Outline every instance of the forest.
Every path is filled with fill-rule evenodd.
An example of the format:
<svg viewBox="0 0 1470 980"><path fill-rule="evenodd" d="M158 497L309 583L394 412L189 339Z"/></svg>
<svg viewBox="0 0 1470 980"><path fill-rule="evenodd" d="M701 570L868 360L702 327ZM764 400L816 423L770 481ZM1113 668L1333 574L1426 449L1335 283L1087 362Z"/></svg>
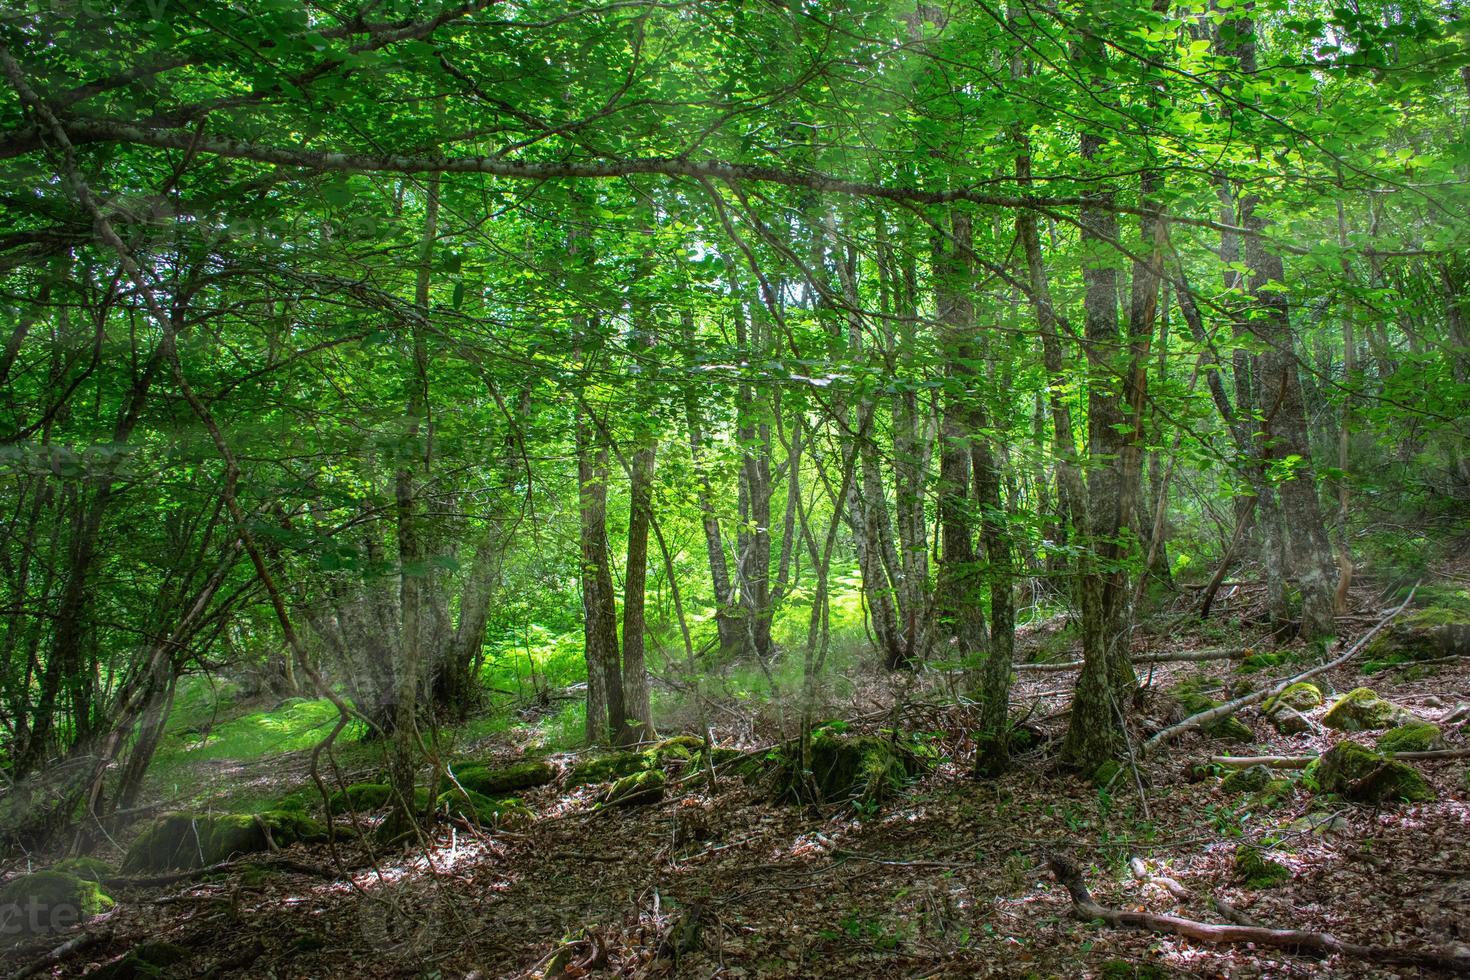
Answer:
<svg viewBox="0 0 1470 980"><path fill-rule="evenodd" d="M2 0L0 35L0 971L7 977L1434 977L1470 974L1470 9L1441 0Z"/></svg>

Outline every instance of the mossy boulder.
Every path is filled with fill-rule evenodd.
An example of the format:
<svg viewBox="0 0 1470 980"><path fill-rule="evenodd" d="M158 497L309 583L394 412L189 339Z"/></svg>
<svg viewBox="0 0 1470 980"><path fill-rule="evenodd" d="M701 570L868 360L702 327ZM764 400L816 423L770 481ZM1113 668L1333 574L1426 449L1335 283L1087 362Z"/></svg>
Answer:
<svg viewBox="0 0 1470 980"><path fill-rule="evenodd" d="M1320 757L1312 774L1322 791L1338 794L1349 801L1372 804L1395 802L1422 802L1434 799L1434 792L1418 771L1408 764L1386 758L1353 742L1343 740Z"/></svg>
<svg viewBox="0 0 1470 980"><path fill-rule="evenodd" d="M1444 746L1440 728L1429 722L1421 720L1414 720L1400 725L1385 732L1377 738L1376 745L1380 752L1389 753L1430 751Z"/></svg>
<svg viewBox="0 0 1470 980"><path fill-rule="evenodd" d="M1265 856L1258 848L1242 845L1237 849L1235 857L1235 868L1245 887L1253 889L1267 889L1276 887L1291 878L1291 872L1286 866Z"/></svg>
<svg viewBox="0 0 1470 980"><path fill-rule="evenodd" d="M692 735L678 735L663 740L653 745L648 751L654 758L655 765L664 765L674 762L687 762L696 758L703 752L705 744L702 738Z"/></svg>
<svg viewBox="0 0 1470 980"><path fill-rule="evenodd" d="M616 752L595 757L582 762L572 768L567 778L567 787L571 788L590 784L611 782L650 768L651 761L646 753Z"/></svg>
<svg viewBox="0 0 1470 980"><path fill-rule="evenodd" d="M1470 611L1461 604L1438 604L1414 610L1400 617L1369 644L1365 652L1365 673L1397 664L1442 657L1470 655Z"/></svg>
<svg viewBox="0 0 1470 980"><path fill-rule="evenodd" d="M1093 784L1100 789L1107 789L1113 785L1123 773L1123 766L1115 760L1109 759L1102 762L1094 771L1091 778Z"/></svg>
<svg viewBox="0 0 1470 980"><path fill-rule="evenodd" d="M465 793L454 790L447 791L439 796L436 802L436 810L463 819L480 826L514 829L529 826L535 819L534 814L517 798L493 798L468 789Z"/></svg>
<svg viewBox="0 0 1470 980"><path fill-rule="evenodd" d="M261 852L297 843L325 841L327 834L321 824L296 811L273 810L254 814L229 814L205 815L186 813L172 813L161 816L137 839L129 850L121 868L125 873L206 867L239 855Z"/></svg>
<svg viewBox="0 0 1470 980"><path fill-rule="evenodd" d="M454 774L458 783L466 789L491 797L501 796L551 783L557 777L556 769L547 763L539 760L527 760L507 767L496 768L474 765L455 767Z"/></svg>
<svg viewBox="0 0 1470 980"><path fill-rule="evenodd" d="M1232 714L1212 721L1202 727L1210 737L1234 742L1249 743L1255 740L1254 732L1247 725ZM1220 706L1221 702L1200 693L1189 686L1182 686L1175 691L1183 710L1183 716L1188 717Z"/></svg>
<svg viewBox="0 0 1470 980"><path fill-rule="evenodd" d="M52 870L68 873L87 881L100 882L113 875L112 868L106 862L94 857L80 856L66 859L56 864Z"/></svg>
<svg viewBox="0 0 1470 980"><path fill-rule="evenodd" d="M332 816L342 816L352 813L363 814L386 808L394 802L393 788L386 783L355 783L333 793L328 799L328 813ZM417 787L414 792L413 808L417 811L426 810L428 803L428 790L423 787Z"/></svg>
<svg viewBox="0 0 1470 980"><path fill-rule="evenodd" d="M630 774L617 780L604 796L603 803L609 806L624 806L645 805L660 802L663 798L666 780L664 773L656 768Z"/></svg>
<svg viewBox="0 0 1470 980"><path fill-rule="evenodd" d="M1311 710L1323 704L1322 691L1314 684L1305 681L1292 684L1276 695L1266 700L1263 705L1263 711L1269 715L1282 708L1288 708L1299 712Z"/></svg>
<svg viewBox="0 0 1470 980"><path fill-rule="evenodd" d="M1389 728L1411 720L1412 716L1402 708L1381 697L1369 688L1359 687L1342 696L1324 715L1322 721L1327 727L1348 732L1377 730Z"/></svg>
<svg viewBox="0 0 1470 980"><path fill-rule="evenodd" d="M1263 790L1268 785L1272 778L1271 770L1262 765L1258 765L1234 771L1227 775L1221 782L1220 787L1223 792L1232 795Z"/></svg>
<svg viewBox="0 0 1470 980"><path fill-rule="evenodd" d="M57 931L75 925L111 908L114 903L102 890L98 883L59 870L44 870L16 877L0 888L0 935L38 935Z"/></svg>
<svg viewBox="0 0 1470 980"><path fill-rule="evenodd" d="M1273 809L1282 805L1289 801L1294 793L1295 785L1292 780L1283 778L1273 778L1255 795L1258 806L1267 809Z"/></svg>
<svg viewBox="0 0 1470 980"><path fill-rule="evenodd" d="M1304 734L1312 731L1314 727L1312 722L1302 713L1294 709L1282 706L1278 708L1268 716L1271 724L1279 734L1286 735Z"/></svg>
<svg viewBox="0 0 1470 980"><path fill-rule="evenodd" d="M804 803L832 803L852 801L876 803L903 791L909 782L923 767L923 761L912 748L890 737L870 735L850 735L823 728L812 732L808 741L809 753L806 766L802 766L800 742L794 742L782 747L774 774L774 798L781 802Z"/></svg>

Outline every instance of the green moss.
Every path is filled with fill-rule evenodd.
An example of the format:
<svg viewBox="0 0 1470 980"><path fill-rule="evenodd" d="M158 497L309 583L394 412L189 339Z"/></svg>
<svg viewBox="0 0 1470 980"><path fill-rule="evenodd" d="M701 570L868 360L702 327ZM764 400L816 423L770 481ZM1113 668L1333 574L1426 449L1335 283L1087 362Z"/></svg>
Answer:
<svg viewBox="0 0 1470 980"><path fill-rule="evenodd" d="M1457 602L1420 608L1400 617L1390 628L1372 641L1366 649L1364 672L1371 673L1388 667L1420 660L1470 653L1470 610Z"/></svg>
<svg viewBox="0 0 1470 980"><path fill-rule="evenodd" d="M491 797L504 795L548 784L556 778L556 769L547 763L539 760L528 760L506 767L493 769L477 765L455 767L454 774L457 781L466 789Z"/></svg>
<svg viewBox="0 0 1470 980"><path fill-rule="evenodd" d="M1271 771L1265 766L1257 765L1244 769L1236 770L1225 777L1220 784L1221 791L1232 795L1263 790L1271 780Z"/></svg>
<svg viewBox="0 0 1470 980"><path fill-rule="evenodd" d="M678 735L663 740L657 743L649 750L657 759L661 765L671 761L689 761L703 752L705 743L703 739L694 735Z"/></svg>
<svg viewBox="0 0 1470 980"><path fill-rule="evenodd" d="M1229 741L1248 743L1254 741L1254 734L1250 728L1233 715L1214 720L1202 728L1211 737ZM1175 693L1183 707L1187 717L1221 706L1220 702L1201 694L1187 683L1175 688Z"/></svg>
<svg viewBox="0 0 1470 980"><path fill-rule="evenodd" d="M89 980L152 980L180 976L180 971L173 969L190 959L192 955L187 948L166 942L144 942L134 947L122 958L86 975Z"/></svg>
<svg viewBox="0 0 1470 980"><path fill-rule="evenodd" d="M98 883L58 870L43 870L15 878L0 889L0 935L31 935L48 933L69 927L111 908L114 903L102 890Z"/></svg>
<svg viewBox="0 0 1470 980"><path fill-rule="evenodd" d="M1297 711L1307 711L1320 706L1324 702L1321 690L1315 685L1309 682L1297 682L1284 689L1281 693L1266 700L1263 705L1263 711L1269 715L1280 707L1288 707Z"/></svg>
<svg viewBox="0 0 1470 980"><path fill-rule="evenodd" d="M1092 783L1100 789L1109 788L1123 772L1122 766L1116 760L1106 760L1097 767L1092 776Z"/></svg>
<svg viewBox="0 0 1470 980"><path fill-rule="evenodd" d="M83 856L66 859L56 864L52 870L68 873L87 881L100 882L113 874L111 867L105 862L94 857Z"/></svg>
<svg viewBox="0 0 1470 980"><path fill-rule="evenodd" d="M856 801L870 804L879 802L903 791L911 779L923 766L922 760L908 746L889 737L868 735L845 735L827 727L812 732L809 741L808 769L802 769L799 743L794 742L782 747L774 772L775 800L796 803L830 803Z"/></svg>
<svg viewBox="0 0 1470 980"><path fill-rule="evenodd" d="M1379 696L1369 688L1360 687L1351 691L1342 697L1327 711L1322 720L1327 727L1343 731L1364 731L1388 728L1410 719L1407 712Z"/></svg>
<svg viewBox="0 0 1470 980"><path fill-rule="evenodd" d="M1440 730L1438 726L1423 720L1414 720L1400 725L1385 732L1378 737L1376 744L1379 751L1387 753L1431 751L1443 744Z"/></svg>
<svg viewBox="0 0 1470 980"><path fill-rule="evenodd" d="M534 822L534 815L518 798L492 798L471 790L461 794L458 790L450 790L440 795L436 802L436 810L461 818L481 826L515 828L524 827Z"/></svg>
<svg viewBox="0 0 1470 980"><path fill-rule="evenodd" d="M611 782L649 768L651 760L644 753L618 752L591 758L573 767L567 778L567 788L590 784Z"/></svg>
<svg viewBox="0 0 1470 980"><path fill-rule="evenodd" d="M328 813L333 816L343 816L352 813L365 814L391 806L394 800L393 787L383 783L356 783L335 792L328 799ZM428 803L428 790L423 787L416 787L414 794L413 806L416 811L426 810Z"/></svg>
<svg viewBox="0 0 1470 980"><path fill-rule="evenodd" d="M1268 858L1258 849L1250 846L1243 845L1236 849L1235 868L1245 887L1253 889L1267 889L1276 887L1291 878L1291 871L1284 865Z"/></svg>
<svg viewBox="0 0 1470 980"><path fill-rule="evenodd" d="M1285 651L1250 654L1235 668L1238 673L1247 674L1253 673L1289 662L1294 659L1294 654Z"/></svg>
<svg viewBox="0 0 1470 980"><path fill-rule="evenodd" d="M177 868L188 869L205 867L239 855L267 851L271 846L284 847L297 843L326 840L326 833L322 825L297 811L272 810L254 814L227 814L207 815L172 813L161 816L133 843L123 863L123 872L153 871Z"/></svg>
<svg viewBox="0 0 1470 980"><path fill-rule="evenodd" d="M1385 758L1357 744L1345 740L1338 743L1321 756L1313 776L1322 791L1337 794L1353 802L1376 804L1391 802L1422 802L1434 799L1434 792L1417 770L1405 763Z"/></svg>
<svg viewBox="0 0 1470 980"><path fill-rule="evenodd" d="M608 791L602 801L608 806L624 806L643 805L661 802L664 793L666 778L661 770L653 769L630 774L619 779Z"/></svg>
<svg viewBox="0 0 1470 980"><path fill-rule="evenodd" d="M1136 963L1121 959L1112 959L1100 964L1097 976L1102 980L1168 980L1169 976L1168 972L1156 964L1144 962Z"/></svg>

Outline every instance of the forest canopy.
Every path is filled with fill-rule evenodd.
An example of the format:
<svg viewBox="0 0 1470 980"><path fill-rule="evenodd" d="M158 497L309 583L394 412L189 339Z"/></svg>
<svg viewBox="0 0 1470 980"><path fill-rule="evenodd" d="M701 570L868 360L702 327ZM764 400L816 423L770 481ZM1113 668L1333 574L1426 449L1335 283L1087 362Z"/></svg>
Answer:
<svg viewBox="0 0 1470 980"><path fill-rule="evenodd" d="M387 2L10 0L0 14L0 769L0 836L8 848L89 847L131 824L157 793L148 775L202 686L226 685L258 710L315 704L312 774L348 742L379 752L397 830L423 826L455 739L475 726L551 721L573 746L645 746L682 729L701 738L713 794L717 735L752 696L767 714L735 725L744 746L792 740L807 777L843 697L871 682L918 689L968 711L958 765L985 780L1013 771L1022 729L1013 688L1039 655L1036 626L1063 622L1068 702L1044 757L1083 779L1143 759L1187 729L1158 724L1143 640L1228 621L1214 647L1296 650L1313 665L1332 662L1462 542L1470 509L1470 25L1456 1L1156 0L1152 2L684 0ZM786 788L801 803L823 795L813 779Z"/></svg>

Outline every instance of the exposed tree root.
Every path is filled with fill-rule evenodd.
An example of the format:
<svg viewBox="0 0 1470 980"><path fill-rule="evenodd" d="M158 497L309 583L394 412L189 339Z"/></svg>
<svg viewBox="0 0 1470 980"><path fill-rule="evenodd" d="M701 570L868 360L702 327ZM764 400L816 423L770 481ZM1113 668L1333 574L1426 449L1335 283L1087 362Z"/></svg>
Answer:
<svg viewBox="0 0 1470 980"><path fill-rule="evenodd" d="M1130 859L1129 866L1136 879L1161 886L1175 898L1181 901L1188 901L1197 898L1194 892L1173 878L1148 872L1142 860L1136 856ZM1209 896L1209 903L1226 918L1237 925L1261 928L1262 924L1224 900L1214 896Z"/></svg>
<svg viewBox="0 0 1470 980"><path fill-rule="evenodd" d="M51 968L72 956L111 938L111 930L105 930L98 932L84 932L69 939L35 959L25 966L8 976L7 980L23 980L36 975Z"/></svg>
<svg viewBox="0 0 1470 980"><path fill-rule="evenodd" d="M1227 924L1213 924L1179 917L1107 908L1097 903L1090 895L1078 866L1064 855L1047 855L1047 866L1058 882L1068 890L1076 917L1085 921L1100 920L1112 926L1175 935L1210 944L1250 944L1304 953L1336 954L1378 963L1419 966L1470 975L1470 955L1360 945L1346 942L1328 933Z"/></svg>

